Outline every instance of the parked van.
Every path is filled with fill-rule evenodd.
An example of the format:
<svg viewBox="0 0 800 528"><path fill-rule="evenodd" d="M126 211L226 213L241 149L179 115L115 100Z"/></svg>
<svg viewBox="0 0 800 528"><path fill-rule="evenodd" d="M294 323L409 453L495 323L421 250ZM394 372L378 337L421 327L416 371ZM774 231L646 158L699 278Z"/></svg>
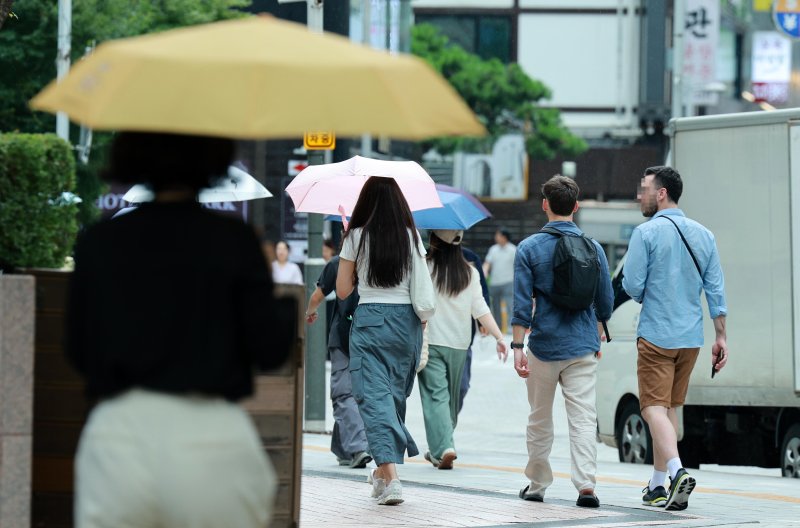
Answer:
<svg viewBox="0 0 800 528"><path fill-rule="evenodd" d="M728 309L727 333L730 356L726 367L712 380L710 350L715 334L704 301L704 344L691 378L686 404L679 416L679 450L685 467L697 467L701 463L781 467L784 477L800 477L800 109L675 119L670 124L672 164L683 177L684 191L678 207L714 232L724 274ZM597 386L598 435L605 444L618 447L620 462L652 463L652 440L640 413L636 372L636 333L641 306L629 299L617 306L608 325L613 342L603 344ZM617 282L624 263L623 259L614 275Z"/></svg>

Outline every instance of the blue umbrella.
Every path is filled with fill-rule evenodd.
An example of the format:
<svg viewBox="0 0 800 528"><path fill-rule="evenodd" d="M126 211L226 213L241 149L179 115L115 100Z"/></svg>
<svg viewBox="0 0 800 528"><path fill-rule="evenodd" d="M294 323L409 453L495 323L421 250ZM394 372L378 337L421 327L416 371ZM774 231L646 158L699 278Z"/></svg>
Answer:
<svg viewBox="0 0 800 528"><path fill-rule="evenodd" d="M421 229L449 229L466 230L482 220L492 216L490 212L473 196L465 191L438 183L435 188L444 207L413 211L412 213L417 227ZM332 221L341 221L340 217L332 215L325 218Z"/></svg>

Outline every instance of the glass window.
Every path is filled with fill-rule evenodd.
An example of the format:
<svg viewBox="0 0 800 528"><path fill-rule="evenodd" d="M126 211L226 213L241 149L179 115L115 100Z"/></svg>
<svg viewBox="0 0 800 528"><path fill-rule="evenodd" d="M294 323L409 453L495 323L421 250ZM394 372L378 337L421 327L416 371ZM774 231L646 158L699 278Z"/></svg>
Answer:
<svg viewBox="0 0 800 528"><path fill-rule="evenodd" d="M437 15L417 14L415 18L417 24L428 23L435 26L454 43L460 46L470 53L476 54L485 59L496 58L505 63L510 62L511 52L511 19L506 16L486 16L466 14L446 15Z"/></svg>

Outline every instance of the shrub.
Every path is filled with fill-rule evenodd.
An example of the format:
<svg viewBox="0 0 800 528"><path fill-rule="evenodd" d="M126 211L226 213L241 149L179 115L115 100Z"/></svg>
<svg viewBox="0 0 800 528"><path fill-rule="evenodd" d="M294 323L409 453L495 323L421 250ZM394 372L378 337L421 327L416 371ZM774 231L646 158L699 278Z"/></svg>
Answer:
<svg viewBox="0 0 800 528"><path fill-rule="evenodd" d="M75 191L76 182L74 157L69 144L53 134L28 134L9 133L0 135L0 269L8 270L19 267L62 267L66 257L71 251L77 231L77 206L62 198L62 193Z"/></svg>

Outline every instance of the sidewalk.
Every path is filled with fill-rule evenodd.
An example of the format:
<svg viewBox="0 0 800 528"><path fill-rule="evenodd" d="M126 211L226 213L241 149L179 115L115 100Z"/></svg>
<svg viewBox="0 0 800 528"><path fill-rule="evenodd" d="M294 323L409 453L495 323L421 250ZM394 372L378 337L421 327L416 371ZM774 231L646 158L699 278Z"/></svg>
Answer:
<svg viewBox="0 0 800 528"><path fill-rule="evenodd" d="M397 506L380 506L369 496L370 488L366 481L369 469L353 469L338 466L327 448L330 436L305 434L301 511L301 528L360 527L369 528L388 527L401 528L434 527L564 527L676 526L689 527L762 525L772 527L800 527L800 481L749 476L743 479L696 470L699 486L692 496L689 509L683 512L670 512L640 505L642 481L648 468L627 464L601 464L597 492L602 504L599 509L577 508L574 502L578 495L565 472L568 461L554 460L555 482L548 491L545 504L519 500L517 493L525 483L520 459L514 467L510 462L519 456L498 453L480 460L477 453L463 452L452 471L436 470L420 456L409 459L398 470L404 485L404 503ZM754 493L762 479L761 488L769 492Z"/></svg>
<svg viewBox="0 0 800 528"><path fill-rule="evenodd" d="M404 489L405 502L398 506L378 506L370 496L370 487L365 483L369 469L352 469L338 466L330 450L330 435L304 434L301 528L378 527L406 528L427 527L502 527L595 526L604 528L620 526L737 526L800 527L800 480L780 478L780 470L748 467L703 466L702 470L690 470L699 482L686 512L670 512L641 505L641 491L651 475L651 466L618 463L617 449L598 444L597 494L602 505L598 510L575 507L577 493L570 480L569 445L563 399L558 390L554 406L555 438L551 459L555 479L543 503L524 502L518 498L519 489L527 483L522 471L526 463L525 428L529 411L524 384L515 374L510 364L498 363L491 347L493 339L474 350L472 386L459 420L455 441L459 457L452 471L439 471L419 456L409 459L398 470ZM418 391L416 387L408 401L407 425L422 453L427 449ZM328 430L333 428L332 411L328 408Z"/></svg>

